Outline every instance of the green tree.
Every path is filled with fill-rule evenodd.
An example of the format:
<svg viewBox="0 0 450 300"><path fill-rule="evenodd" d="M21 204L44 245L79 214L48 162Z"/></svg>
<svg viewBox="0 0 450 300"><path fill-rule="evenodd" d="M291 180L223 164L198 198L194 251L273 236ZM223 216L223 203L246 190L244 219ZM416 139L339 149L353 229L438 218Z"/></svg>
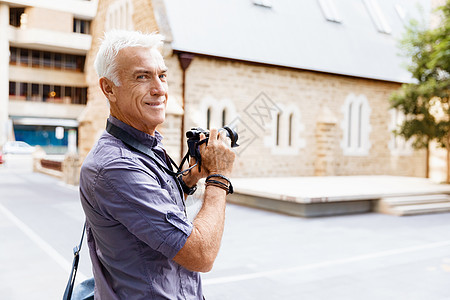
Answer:
<svg viewBox="0 0 450 300"><path fill-rule="evenodd" d="M430 142L437 141L440 146L447 148L447 183L450 179L450 105L449 101L450 87L450 0L447 0L445 5L437 9L436 13L440 20L439 25L434 28L427 28L424 22L411 21L400 44L405 55L411 59L408 69L413 79L412 83L404 84L400 90L391 96L391 106L404 113L406 117L404 123L394 132L408 140L413 138L413 147L417 149L427 149L427 167L426 176L429 177L429 152Z"/></svg>

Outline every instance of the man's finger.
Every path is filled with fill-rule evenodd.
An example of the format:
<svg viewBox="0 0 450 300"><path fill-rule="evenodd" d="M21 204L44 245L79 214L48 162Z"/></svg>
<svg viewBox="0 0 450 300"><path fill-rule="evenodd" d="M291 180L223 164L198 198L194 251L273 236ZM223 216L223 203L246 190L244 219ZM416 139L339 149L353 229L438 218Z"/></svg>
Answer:
<svg viewBox="0 0 450 300"><path fill-rule="evenodd" d="M229 147L231 147L231 140L232 139L228 138L226 130L223 130L219 131L219 138L223 143Z"/></svg>
<svg viewBox="0 0 450 300"><path fill-rule="evenodd" d="M209 139L209 141L215 143L215 142L218 138L218 130L214 128L210 130Z"/></svg>

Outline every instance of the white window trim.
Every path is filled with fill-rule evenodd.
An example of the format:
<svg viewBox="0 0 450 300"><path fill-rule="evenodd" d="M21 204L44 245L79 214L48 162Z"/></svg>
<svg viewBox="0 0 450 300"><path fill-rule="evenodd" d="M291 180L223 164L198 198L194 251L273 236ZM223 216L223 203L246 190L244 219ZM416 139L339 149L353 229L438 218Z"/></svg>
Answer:
<svg viewBox="0 0 450 300"><path fill-rule="evenodd" d="M211 111L211 128L222 128L222 114L223 110L226 110L226 124L228 124L232 121L237 117L237 113L234 104L232 100L226 98L219 100L209 96L202 99L199 110L198 111L199 115L195 116L195 120L199 122L197 126L199 126L204 129L207 129L207 115L208 107Z"/></svg>
<svg viewBox="0 0 450 300"><path fill-rule="evenodd" d="M341 142L341 147L345 156L367 156L371 147L370 138L370 134L372 130L370 123L370 119L371 109L366 96L362 95L357 96L353 94L349 94L346 99L342 109L344 116L343 122L340 124L343 131L343 139ZM350 104L352 108L350 114L349 113ZM349 123L351 124L349 129ZM351 135L349 136L349 131Z"/></svg>
<svg viewBox="0 0 450 300"><path fill-rule="evenodd" d="M411 156L413 153L412 142L412 138L407 141L401 136L395 135L393 131L398 129L405 119L404 114L400 111L396 109L389 110L390 120L389 127L390 136L390 140L388 144L388 148L389 148L392 156Z"/></svg>
<svg viewBox="0 0 450 300"><path fill-rule="evenodd" d="M301 115L298 107L292 104L286 106L277 103L277 107L281 109L272 115L272 119L269 125L270 127L270 135L264 138L264 145L271 149L271 154L278 155L298 155L300 149L305 148L306 144L305 139L302 137L305 127L301 121ZM277 131L277 113L280 112L280 129L279 145L276 145ZM289 147L289 120L291 113L293 116L291 139L291 144Z"/></svg>
<svg viewBox="0 0 450 300"><path fill-rule="evenodd" d="M105 22L105 31L113 29L121 29L132 30L134 29L133 22L133 6L131 0L117 0L109 5L106 13Z"/></svg>

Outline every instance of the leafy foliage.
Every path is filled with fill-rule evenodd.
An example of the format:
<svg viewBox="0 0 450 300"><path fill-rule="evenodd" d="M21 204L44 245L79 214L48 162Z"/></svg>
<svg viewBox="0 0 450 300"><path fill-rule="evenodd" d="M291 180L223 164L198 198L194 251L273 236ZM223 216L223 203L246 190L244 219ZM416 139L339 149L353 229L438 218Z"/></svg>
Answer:
<svg viewBox="0 0 450 300"><path fill-rule="evenodd" d="M437 10L440 17L440 24L436 28L428 29L421 23L415 20L411 21L401 42L401 47L407 57L411 58L411 62L408 68L415 82L403 85L400 91L391 96L391 106L403 112L406 116L405 120L396 133L407 139L414 138L413 147L418 148L427 148L432 140L437 140L442 147L449 147L450 117L450 105L449 101L450 91L450 0L447 0L446 4Z"/></svg>

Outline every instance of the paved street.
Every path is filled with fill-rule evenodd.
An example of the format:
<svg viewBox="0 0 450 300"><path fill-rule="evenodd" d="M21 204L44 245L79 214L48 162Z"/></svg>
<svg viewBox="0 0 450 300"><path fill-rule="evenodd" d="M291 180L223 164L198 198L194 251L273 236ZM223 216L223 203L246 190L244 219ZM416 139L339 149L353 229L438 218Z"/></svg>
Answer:
<svg viewBox="0 0 450 300"><path fill-rule="evenodd" d="M207 300L239 299L408 299L441 300L450 298L450 213L407 217L397 217L373 213L347 216L304 219L230 204L227 208L226 228L220 253L212 272L203 275L205 296ZM21 299L61 299L71 265L73 246L79 241L84 217L78 198L78 189L64 185L54 178L31 172L30 160L27 156L7 157L7 165L0 165L0 299L12 300ZM80 278L91 276L89 257L85 247L81 257Z"/></svg>

